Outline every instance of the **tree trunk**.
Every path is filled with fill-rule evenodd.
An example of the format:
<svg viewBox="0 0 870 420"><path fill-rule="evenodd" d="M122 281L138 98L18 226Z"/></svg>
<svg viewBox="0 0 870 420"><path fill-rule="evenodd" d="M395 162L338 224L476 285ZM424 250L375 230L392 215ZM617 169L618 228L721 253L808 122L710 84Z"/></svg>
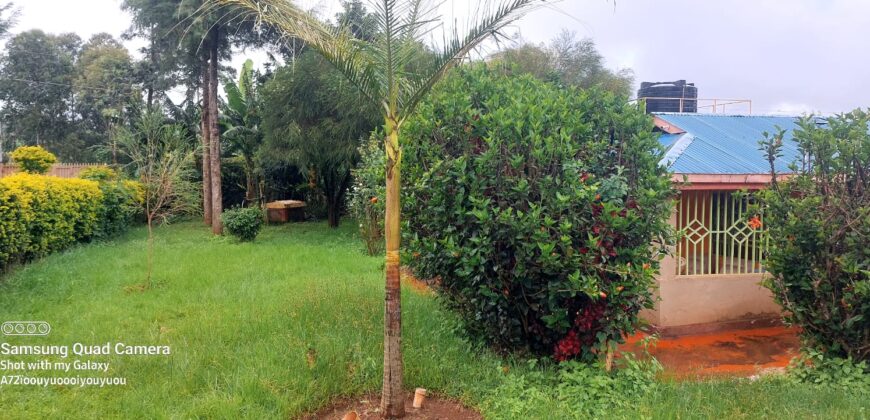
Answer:
<svg viewBox="0 0 870 420"><path fill-rule="evenodd" d="M209 113L208 117L209 123L210 147L210 169L212 221L212 230L215 235L222 235L222 225L221 221L222 207L221 162L220 133L218 126L218 66L219 62L218 49L219 37L218 28L213 28L209 54L210 58L209 63Z"/></svg>
<svg viewBox="0 0 870 420"><path fill-rule="evenodd" d="M155 80L154 78L158 72L157 67L156 46L155 38L156 40L156 28L152 26L149 34L150 48L150 62L151 66L150 70L156 74L148 75L152 78L147 87L147 97L146 104L149 111L152 109L155 86Z"/></svg>
<svg viewBox="0 0 870 420"><path fill-rule="evenodd" d="M147 219L147 229L148 233L147 244L147 265L146 286L151 289L152 285L153 257L154 240L153 239L153 217L149 212Z"/></svg>
<svg viewBox="0 0 870 420"><path fill-rule="evenodd" d="M403 364L401 348L401 299L399 266L400 254L400 172L401 154L397 119L390 116L386 121L387 136L385 140L386 158L386 198L385 207L386 269L384 333L384 369L381 408L385 418L396 418L405 416L403 385Z"/></svg>
<svg viewBox="0 0 870 420"><path fill-rule="evenodd" d="M247 207L255 200L254 195L256 187L255 182L255 173L254 165L253 161L249 158L245 156L245 169L246 183L245 200Z"/></svg>
<svg viewBox="0 0 870 420"><path fill-rule="evenodd" d="M338 204L334 198L328 197L327 202L328 224L329 228L337 228L339 225L339 215Z"/></svg>
<svg viewBox="0 0 870 420"><path fill-rule="evenodd" d="M210 140L211 142L209 112L210 104L210 70L208 57L202 59L202 95L201 118L202 150L202 167L203 189L203 207L204 223L210 226L212 223L212 195L211 188Z"/></svg>

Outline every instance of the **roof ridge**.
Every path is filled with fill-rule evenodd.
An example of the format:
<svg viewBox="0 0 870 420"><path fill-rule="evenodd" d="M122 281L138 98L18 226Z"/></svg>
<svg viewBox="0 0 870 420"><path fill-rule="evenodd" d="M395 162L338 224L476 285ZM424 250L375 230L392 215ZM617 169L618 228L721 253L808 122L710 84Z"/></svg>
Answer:
<svg viewBox="0 0 870 420"><path fill-rule="evenodd" d="M660 160L659 165L669 167L678 160L683 153L695 139L695 136L688 132L685 132L675 141Z"/></svg>
<svg viewBox="0 0 870 420"><path fill-rule="evenodd" d="M798 119L802 117L795 115L772 114L739 114L709 113L672 112L652 112L651 115L680 116L711 117L750 118L783 118Z"/></svg>

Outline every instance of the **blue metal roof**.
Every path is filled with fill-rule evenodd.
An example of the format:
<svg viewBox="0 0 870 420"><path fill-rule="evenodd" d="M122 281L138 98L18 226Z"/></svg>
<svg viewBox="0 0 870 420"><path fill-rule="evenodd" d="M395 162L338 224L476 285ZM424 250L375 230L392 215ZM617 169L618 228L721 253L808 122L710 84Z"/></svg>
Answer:
<svg viewBox="0 0 870 420"><path fill-rule="evenodd" d="M656 113L657 117L685 131L683 134L661 134L659 141L669 151L663 160L674 173L691 174L769 174L769 165L759 147L758 141L763 139L763 132L776 133L778 127L787 130L782 147L783 156L776 161L777 172L790 172L788 165L800 158L796 143L791 136L791 131L796 127L797 117L767 116L747 116L685 113L674 114L668 113Z"/></svg>

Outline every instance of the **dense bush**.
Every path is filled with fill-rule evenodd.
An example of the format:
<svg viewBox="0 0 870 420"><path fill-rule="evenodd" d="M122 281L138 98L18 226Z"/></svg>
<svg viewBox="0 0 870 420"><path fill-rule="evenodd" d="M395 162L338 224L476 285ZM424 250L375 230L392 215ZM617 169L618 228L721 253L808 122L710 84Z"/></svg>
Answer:
<svg viewBox="0 0 870 420"><path fill-rule="evenodd" d="M870 361L870 238L870 116L865 112L859 110L828 119L822 124L815 118L804 118L793 134L804 160L791 164L795 175L787 179L777 179L763 195L765 222L768 229L770 248L766 268L770 275L766 283L784 310L786 321L799 326L805 346L828 355L860 361ZM784 132L768 135L761 143L772 164L779 155Z"/></svg>
<svg viewBox="0 0 870 420"><path fill-rule="evenodd" d="M827 388L833 388L848 392L870 395L870 366L867 361L856 362L850 358L830 357L816 350L809 349L802 355L793 359L788 368L788 377L796 382L807 383Z"/></svg>
<svg viewBox="0 0 870 420"><path fill-rule="evenodd" d="M633 331L638 323L638 311L653 306L653 277L658 268L661 245L671 232L667 224L673 192L666 171L657 164L661 153L650 118L618 97L595 91L563 90L529 77L497 77L483 67L463 68L442 83L406 124L403 164L405 243L411 267L422 277L440 279L440 290L447 303L462 315L468 331L499 348L552 355L560 360L578 358L589 360Z"/></svg>
<svg viewBox="0 0 870 420"><path fill-rule="evenodd" d="M372 256L382 254L385 243L384 236L385 158L383 147L383 140L376 130L368 141L360 147L359 152L362 164L352 171L354 182L349 193L348 207L351 215L359 224L359 233L365 244L367 253Z"/></svg>
<svg viewBox="0 0 870 420"><path fill-rule="evenodd" d="M84 169L80 172L79 177L97 182L102 193L102 203L98 217L99 221L96 236L101 238L111 236L122 232L133 223L136 216L142 213L142 189L140 184L134 181L121 179L116 171L106 166L98 166Z"/></svg>
<svg viewBox="0 0 870 420"><path fill-rule="evenodd" d="M90 167L86 167L80 171L78 177L84 179L95 181L113 181L119 178L117 171L107 166L94 166Z"/></svg>
<svg viewBox="0 0 870 420"><path fill-rule="evenodd" d="M0 179L1 197L4 217L0 218L3 232L0 261L5 265L11 258L29 260L64 248L77 241L89 239L94 236L98 225L102 195L96 182L78 179L68 179L22 173Z"/></svg>
<svg viewBox="0 0 870 420"><path fill-rule="evenodd" d="M253 241L259 233L263 224L263 213L261 209L257 207L250 207L248 208L237 208L226 211L221 216L224 227L230 234L242 241Z"/></svg>
<svg viewBox="0 0 870 420"><path fill-rule="evenodd" d="M9 263L31 260L64 248L76 242L87 241L95 237L104 236L120 230L119 208L129 209L137 206L138 192L136 183L128 182L119 183L109 189L97 182L83 179L67 179L49 176L20 173L0 179L0 268L5 268ZM104 191L118 189L117 194ZM124 218L124 223L129 223L130 218Z"/></svg>
<svg viewBox="0 0 870 420"><path fill-rule="evenodd" d="M45 174L57 160L55 156L51 153L39 146L23 146L14 150L10 155L14 163L18 165L23 172L38 174Z"/></svg>

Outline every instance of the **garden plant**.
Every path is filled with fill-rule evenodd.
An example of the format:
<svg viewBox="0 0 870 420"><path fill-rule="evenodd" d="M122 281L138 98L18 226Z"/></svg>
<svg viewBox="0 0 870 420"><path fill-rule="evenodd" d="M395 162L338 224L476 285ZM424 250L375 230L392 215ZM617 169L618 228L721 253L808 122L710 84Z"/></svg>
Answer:
<svg viewBox="0 0 870 420"><path fill-rule="evenodd" d="M21 171L36 174L43 174L47 173L53 164L57 162L57 158L51 153L39 146L21 146L13 151L10 155L12 161L20 167Z"/></svg>
<svg viewBox="0 0 870 420"><path fill-rule="evenodd" d="M258 207L248 207L246 208L235 208L224 212L221 217L226 231L241 241L253 241L259 233L263 224L263 211Z"/></svg>
<svg viewBox="0 0 870 420"><path fill-rule="evenodd" d="M587 361L607 353L640 325L639 311L653 306L654 276L671 235L668 219L674 195L667 171L658 164L661 154L649 117L620 97L598 90L562 89L529 76L509 77L483 65L459 67L422 102L416 115L406 121L404 213L414 215L406 219L407 262L421 278L437 278L437 289L461 316L469 333L498 349ZM357 173L370 173L380 164L383 154L370 153ZM360 185L361 191L378 192L370 185Z"/></svg>
<svg viewBox="0 0 870 420"><path fill-rule="evenodd" d="M773 170L776 159L780 158L785 132L769 133L760 143L770 162L774 180L770 189L763 193L763 213L768 232L770 247L766 268L770 275L765 283L784 310L786 322L798 326L806 348L830 357L848 358L856 362L870 362L870 238L870 115L861 109L825 119L811 116L802 119L793 134L803 160L791 164L791 174L778 174Z"/></svg>
<svg viewBox="0 0 870 420"><path fill-rule="evenodd" d="M164 223L176 216L195 213L199 197L197 185L192 182L193 176L194 149L189 146L188 140L180 126L165 123L162 113L158 111L152 111L143 115L133 130L127 129L118 130L115 137L120 153L128 159L128 168L141 185L145 220L148 229L146 278L142 288L149 288L153 286L152 272L153 274L154 239L153 228L156 223Z"/></svg>

